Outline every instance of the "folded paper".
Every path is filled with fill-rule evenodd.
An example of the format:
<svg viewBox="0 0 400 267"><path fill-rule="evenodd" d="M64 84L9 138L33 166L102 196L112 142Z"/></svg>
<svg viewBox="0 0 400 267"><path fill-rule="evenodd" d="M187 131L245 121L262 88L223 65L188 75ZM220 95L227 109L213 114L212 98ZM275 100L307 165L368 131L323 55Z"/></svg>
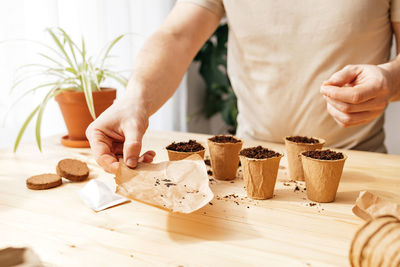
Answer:
<svg viewBox="0 0 400 267"><path fill-rule="evenodd" d="M385 215L391 215L400 219L400 203L392 202L367 191L361 191L352 209L353 213L357 216L364 220L370 220L378 216Z"/></svg>
<svg viewBox="0 0 400 267"><path fill-rule="evenodd" d="M136 200L175 212L190 213L202 207L212 200L214 196L209 186L209 181L206 167L200 155L192 155L185 159L177 161L170 161L158 163L139 163L135 169L130 169L121 160L116 178L117 188L117 193L129 198Z"/></svg>
<svg viewBox="0 0 400 267"><path fill-rule="evenodd" d="M96 211L100 211L113 206L126 202L130 201L130 200L120 195L114 193L105 183L101 181L96 179L91 179L78 193L85 204L92 209Z"/></svg>

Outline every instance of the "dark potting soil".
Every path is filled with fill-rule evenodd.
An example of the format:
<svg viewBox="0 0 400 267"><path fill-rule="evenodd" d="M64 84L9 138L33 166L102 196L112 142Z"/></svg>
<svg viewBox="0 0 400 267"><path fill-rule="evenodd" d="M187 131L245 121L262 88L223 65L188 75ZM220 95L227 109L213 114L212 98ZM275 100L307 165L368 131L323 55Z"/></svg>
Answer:
<svg viewBox="0 0 400 267"><path fill-rule="evenodd" d="M253 147L244 149L240 151L240 155L250 158L261 159L276 157L281 156L281 154L263 147L261 146L256 146L258 147Z"/></svg>
<svg viewBox="0 0 400 267"><path fill-rule="evenodd" d="M326 150L308 151L302 153L304 156L316 159L325 160L336 160L343 159L344 157L344 155L340 152L338 152L332 151L328 149Z"/></svg>
<svg viewBox="0 0 400 267"><path fill-rule="evenodd" d="M314 138L302 136L291 136L286 138L287 140L298 143L307 143L312 144L319 143L319 140Z"/></svg>
<svg viewBox="0 0 400 267"><path fill-rule="evenodd" d="M211 164L210 159L205 159L204 161L205 165L210 166L211 166Z"/></svg>
<svg viewBox="0 0 400 267"><path fill-rule="evenodd" d="M209 139L209 140L217 143L237 143L241 141L232 136L226 135L217 135Z"/></svg>
<svg viewBox="0 0 400 267"><path fill-rule="evenodd" d="M205 149L202 145L195 140L189 140L189 142L181 142L177 143L173 142L173 143L166 147L166 149L179 152L197 152Z"/></svg>

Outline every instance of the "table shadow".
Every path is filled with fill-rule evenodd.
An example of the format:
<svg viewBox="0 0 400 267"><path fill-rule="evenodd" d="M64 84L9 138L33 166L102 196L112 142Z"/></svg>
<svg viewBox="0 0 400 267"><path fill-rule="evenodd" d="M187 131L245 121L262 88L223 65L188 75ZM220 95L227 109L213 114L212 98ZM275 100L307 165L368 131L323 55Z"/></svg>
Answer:
<svg viewBox="0 0 400 267"><path fill-rule="evenodd" d="M366 174L365 173L365 172L350 171L344 170L341 178L340 183L360 183L360 185L365 185L363 184L368 183L376 181L376 178L370 175Z"/></svg>
<svg viewBox="0 0 400 267"><path fill-rule="evenodd" d="M360 191L338 191L336 195L336 197L334 203L341 204L354 204L356 200L359 195Z"/></svg>
<svg viewBox="0 0 400 267"><path fill-rule="evenodd" d="M173 241L181 243L195 243L207 241L245 240L259 237L260 235L246 220L247 211L245 207L234 207L235 209L227 207L227 209L222 210L220 205L208 205L191 214L169 213L167 221L167 229L169 236Z"/></svg>

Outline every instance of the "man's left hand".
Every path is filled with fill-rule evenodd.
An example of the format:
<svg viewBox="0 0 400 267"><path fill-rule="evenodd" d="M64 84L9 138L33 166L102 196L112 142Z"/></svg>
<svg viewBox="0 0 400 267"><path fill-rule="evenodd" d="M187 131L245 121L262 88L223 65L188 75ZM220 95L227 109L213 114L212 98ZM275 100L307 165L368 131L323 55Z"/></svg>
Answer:
<svg viewBox="0 0 400 267"><path fill-rule="evenodd" d="M327 110L341 127L347 127L365 124L380 116L389 102L392 95L392 82L391 75L387 70L375 65L348 65L341 70L335 73L326 81L322 85L320 91L324 96L327 103Z"/></svg>

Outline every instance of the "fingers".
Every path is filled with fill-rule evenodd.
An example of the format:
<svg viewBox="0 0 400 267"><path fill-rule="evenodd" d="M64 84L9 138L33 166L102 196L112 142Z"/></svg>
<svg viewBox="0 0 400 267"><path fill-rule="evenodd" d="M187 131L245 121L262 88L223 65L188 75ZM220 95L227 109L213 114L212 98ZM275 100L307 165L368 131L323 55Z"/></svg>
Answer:
<svg viewBox="0 0 400 267"><path fill-rule="evenodd" d="M329 113L342 128L354 126L365 124L380 116L382 113L382 111L368 111L352 113L345 113L337 109L332 105L328 102L327 105L327 109Z"/></svg>
<svg viewBox="0 0 400 267"><path fill-rule="evenodd" d="M148 151L142 155L139 159L138 161L141 162L147 163L151 163L153 160L156 154L154 151Z"/></svg>
<svg viewBox="0 0 400 267"><path fill-rule="evenodd" d="M348 65L341 70L333 74L328 80L324 82L324 85L331 85L341 87L347 84L349 84L353 82L357 77L360 73L361 71L359 67L355 65Z"/></svg>
<svg viewBox="0 0 400 267"><path fill-rule="evenodd" d="M111 151L112 145L112 140L102 132L96 129L88 128L86 134L88 139L94 155L97 163L106 171L110 173L116 173L118 166L118 160L114 153Z"/></svg>
<svg viewBox="0 0 400 267"><path fill-rule="evenodd" d="M119 162L117 158L117 157L109 155L102 155L97 161L100 166L107 172L109 173L116 174L119 166Z"/></svg>
<svg viewBox="0 0 400 267"><path fill-rule="evenodd" d="M374 98L363 103L357 104L351 104L336 100L329 97L324 96L325 100L332 106L336 109L344 113L354 113L368 111L382 111L386 108L387 104L387 103L384 99L380 98Z"/></svg>
<svg viewBox="0 0 400 267"><path fill-rule="evenodd" d="M122 142L114 142L112 146L112 153L114 153L116 155L123 155L123 147L124 143Z"/></svg>
<svg viewBox="0 0 400 267"><path fill-rule="evenodd" d="M116 142L113 143L112 151L116 156L119 160L119 158L123 158L123 149L124 143ZM151 163L156 154L154 151L150 150L151 151L148 151L141 156L139 157L138 162L142 162Z"/></svg>
<svg viewBox="0 0 400 267"><path fill-rule="evenodd" d="M375 88L358 86L352 87L340 87L327 85L323 85L320 90L321 94L330 98L343 102L351 104L357 104L365 102L371 99L377 97L378 93Z"/></svg>
<svg viewBox="0 0 400 267"><path fill-rule="evenodd" d="M137 127L133 125L131 125L126 127L123 129L124 133L125 139L123 147L123 152L124 160L128 167L133 168L137 166L137 162L138 162L142 144L142 140L144 133L145 132L141 130Z"/></svg>

